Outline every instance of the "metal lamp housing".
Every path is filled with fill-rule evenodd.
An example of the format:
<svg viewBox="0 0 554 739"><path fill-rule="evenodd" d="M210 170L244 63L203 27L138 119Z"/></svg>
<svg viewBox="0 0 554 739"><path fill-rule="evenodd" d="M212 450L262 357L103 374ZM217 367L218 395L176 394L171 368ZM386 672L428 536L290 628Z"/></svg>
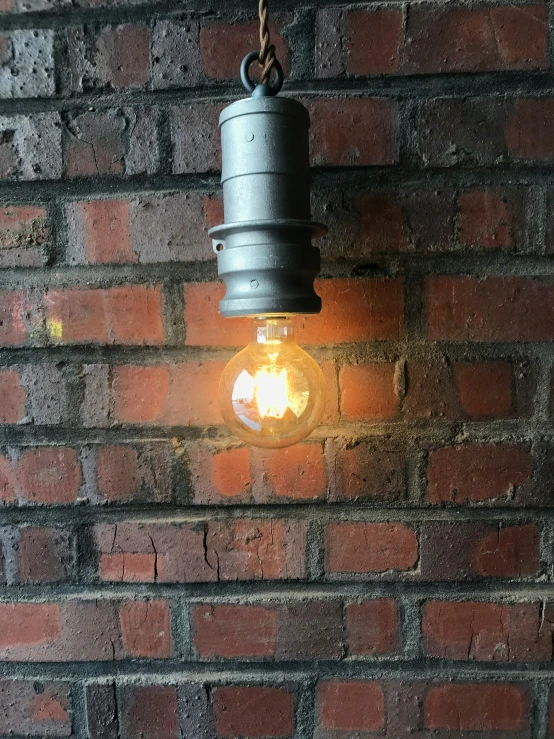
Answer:
<svg viewBox="0 0 554 739"><path fill-rule="evenodd" d="M220 116L224 223L209 230L217 256L218 272L226 283L226 295L220 303L220 313L227 317L318 313L321 309L321 300L314 290L313 282L320 269L320 253L311 240L326 233L326 227L312 221L310 212L309 115L305 107L296 100L276 97L268 85L258 85L252 97L235 102L224 109Z"/></svg>

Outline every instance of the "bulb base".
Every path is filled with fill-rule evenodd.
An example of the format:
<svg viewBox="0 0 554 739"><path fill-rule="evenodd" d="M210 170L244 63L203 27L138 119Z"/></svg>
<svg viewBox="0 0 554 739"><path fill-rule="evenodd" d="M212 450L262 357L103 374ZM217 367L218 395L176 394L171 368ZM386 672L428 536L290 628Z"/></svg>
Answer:
<svg viewBox="0 0 554 739"><path fill-rule="evenodd" d="M320 250L312 245L312 239L326 233L326 227L312 221L310 212L309 117L307 110L297 101L285 98L261 97L237 101L223 110L220 117L222 148L222 175L225 223L209 230L217 257L219 274L226 283L226 294L220 305L221 314L228 317L276 314L312 314L321 312L321 301L314 290L313 282L320 270Z"/></svg>

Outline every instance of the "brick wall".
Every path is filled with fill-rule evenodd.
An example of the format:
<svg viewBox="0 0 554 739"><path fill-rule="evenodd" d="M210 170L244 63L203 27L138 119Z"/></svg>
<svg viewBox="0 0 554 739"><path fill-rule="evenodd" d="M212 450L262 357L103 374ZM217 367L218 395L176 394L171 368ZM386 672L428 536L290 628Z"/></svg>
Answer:
<svg viewBox="0 0 554 739"><path fill-rule="evenodd" d="M217 117L223 105L241 95L236 77L240 60L256 43L255 0L211 4L196 0L0 0L0 736L90 739L257 739L482 738L539 739L553 738L554 532L554 261L554 91L548 3L384 2L342 7L331 0L273 0L272 31L288 77L286 91L303 100L312 113L313 214L331 227L322 244L324 267L316 288L325 301L322 316L297 319L298 333L325 371L330 391L325 420L308 441L282 451L243 448L222 425L214 393L223 364L248 340L248 323L220 318L216 305L222 293L206 229L221 219Z"/></svg>

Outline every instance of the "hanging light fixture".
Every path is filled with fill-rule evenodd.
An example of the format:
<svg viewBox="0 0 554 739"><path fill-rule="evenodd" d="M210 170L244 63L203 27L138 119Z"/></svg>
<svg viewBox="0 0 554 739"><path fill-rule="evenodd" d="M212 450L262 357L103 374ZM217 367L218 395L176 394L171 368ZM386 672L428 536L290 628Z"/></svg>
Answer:
<svg viewBox="0 0 554 739"><path fill-rule="evenodd" d="M253 51L246 56L241 65L241 81L251 97L235 102L224 109L220 117L224 223L210 230L220 275L226 283L226 293L220 304L220 312L224 317L251 316L253 321L251 342L228 363L222 375L219 390L219 401L224 420L233 433L250 445L275 448L297 443L313 431L323 415L326 399L326 384L320 367L295 341L293 324L290 317L296 314L315 314L321 311L321 300L314 290L313 282L320 269L320 253L311 240L326 233L326 227L312 221L310 211L309 116L305 107L296 100L277 97L283 83L283 72L270 42L267 21L267 0L260 0L260 52ZM262 68L259 85L254 85L249 76L249 68L256 59Z"/></svg>

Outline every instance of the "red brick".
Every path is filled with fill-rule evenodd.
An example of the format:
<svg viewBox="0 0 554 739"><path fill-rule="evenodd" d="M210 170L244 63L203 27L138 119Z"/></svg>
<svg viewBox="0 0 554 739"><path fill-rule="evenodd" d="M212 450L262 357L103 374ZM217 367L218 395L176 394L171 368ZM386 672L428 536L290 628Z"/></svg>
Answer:
<svg viewBox="0 0 554 739"><path fill-rule="evenodd" d="M168 603L164 601L153 601L139 600L122 604L119 615L121 626L122 645L129 657L140 657L157 658L168 657L172 655L171 638L170 613Z"/></svg>
<svg viewBox="0 0 554 739"><path fill-rule="evenodd" d="M192 445L190 449L190 465L195 494L194 501L201 504L248 502L251 498L253 481L250 462L250 452L247 447L226 449L213 448L201 442Z"/></svg>
<svg viewBox="0 0 554 739"><path fill-rule="evenodd" d="M153 686L129 685L123 687L121 694L121 712L122 736L126 739L178 739L179 735L178 707L176 689L172 686Z"/></svg>
<svg viewBox="0 0 554 739"><path fill-rule="evenodd" d="M459 72L478 72L483 71L545 69L547 65L547 23L546 12L544 6L462 7L451 7L439 8L425 5L411 7L408 16L404 51L401 70L407 73Z"/></svg>
<svg viewBox="0 0 554 739"><path fill-rule="evenodd" d="M390 570L405 571L412 569L417 562L418 550L417 535L413 529L401 523L382 523L343 522L330 524L327 528L326 537L326 568L329 573L370 573L385 572Z"/></svg>
<svg viewBox="0 0 554 739"><path fill-rule="evenodd" d="M41 207L29 206L4 206L0 211L0 267L41 267L43 260L43 248L51 236L47 210Z"/></svg>
<svg viewBox="0 0 554 739"><path fill-rule="evenodd" d="M321 313L316 316L302 316L296 321L299 344L322 344L352 342L360 342L384 339L393 340L402 338L404 331L404 289L402 280L360 279L337 279L316 281L316 291L321 296L323 305Z"/></svg>
<svg viewBox="0 0 554 739"><path fill-rule="evenodd" d="M548 661L552 659L553 624L546 619L542 619L538 604L517 604L511 605L491 603L430 601L425 604L422 623L424 648L428 656L446 659L514 662Z"/></svg>
<svg viewBox="0 0 554 739"><path fill-rule="evenodd" d="M332 473L330 496L332 500L400 500L404 498L406 485L405 462L402 452L393 444L388 443L383 447L370 442L359 442L344 446L338 442L334 444L328 440L326 444L326 452L330 458L328 463Z"/></svg>
<svg viewBox="0 0 554 739"><path fill-rule="evenodd" d="M170 448L168 444L156 442L139 445L108 445L99 447L96 455L98 491L108 502L135 500L144 500L166 502L171 499L172 491Z"/></svg>
<svg viewBox="0 0 554 739"><path fill-rule="evenodd" d="M156 658L172 656L168 604L163 601L117 601L96 599L92 600L71 600L60 603L30 603L0 604L0 658L6 661L55 662L88 661L110 661L133 657Z"/></svg>
<svg viewBox="0 0 554 739"><path fill-rule="evenodd" d="M512 525L497 525L472 521L455 523L429 522L424 524L421 537L421 574L423 579L444 581L471 579L481 577L499 577L518 578L537 575L540 567L540 536L536 524Z"/></svg>
<svg viewBox="0 0 554 739"><path fill-rule="evenodd" d="M282 520L272 520L260 521L240 519L228 522L214 521L209 523L206 544L210 561L217 564L218 579L230 580L301 579L305 574L306 525L304 521Z"/></svg>
<svg viewBox="0 0 554 739"><path fill-rule="evenodd" d="M473 552L472 566L476 573L484 577L507 577L531 575L537 574L540 564L540 538L538 529L534 524L499 528L497 532L493 532L483 537Z"/></svg>
<svg viewBox="0 0 554 739"><path fill-rule="evenodd" d="M29 292L10 290L0 290L0 345L4 347L22 345L26 344L29 337L38 329L41 322L40 312L36 310L36 306Z"/></svg>
<svg viewBox="0 0 554 739"><path fill-rule="evenodd" d="M552 124L554 120L554 98L542 98L537 100L527 99L516 100L505 125L505 137L509 153L516 159L521 159L541 161L551 161L554 157L554 143L551 136Z"/></svg>
<svg viewBox="0 0 554 739"><path fill-rule="evenodd" d="M117 525L99 524L94 527L94 534L99 556L99 577L107 581L124 581L128 576L136 583L142 575L143 581L172 582L207 582L221 580L295 579L303 578L306 543L306 527L304 522L283 520L262 521L237 519L228 522L218 521L195 524L150 524L121 523ZM129 555L148 555L148 559L143 558ZM131 567L130 574L127 570L128 563Z"/></svg>
<svg viewBox="0 0 554 739"><path fill-rule="evenodd" d="M132 247L130 236L130 205L128 200L93 200L73 203L68 206L68 219L73 228L70 224L71 241L79 240L80 235L83 243L82 249L84 258L75 261L85 261L93 264L104 263L113 263L120 264L137 262L138 258ZM76 248L72 244L71 251Z"/></svg>
<svg viewBox="0 0 554 739"><path fill-rule="evenodd" d="M514 491L530 477L532 470L532 463L528 449L522 445L512 444L494 445L480 444L470 444L462 446L442 448L431 454L428 470L428 483L427 500L432 503L449 503L480 502L498 499L508 499L514 497Z"/></svg>
<svg viewBox="0 0 554 739"><path fill-rule="evenodd" d="M395 164L398 160L397 121L397 110L395 102L388 99L372 98L365 99L351 98L344 98L340 100L326 99L304 101L311 117L310 144L313 164L317 166L358 166Z"/></svg>
<svg viewBox="0 0 554 739"><path fill-rule="evenodd" d="M101 175L125 175L152 174L158 170L159 162L159 154L156 129L157 125L157 113L153 108L136 106L132 108L119 108L109 111L97 111L93 110L69 115L65 134L64 157L67 176L71 178Z"/></svg>
<svg viewBox="0 0 554 739"><path fill-rule="evenodd" d="M162 297L160 288L152 286L131 285L103 290L87 290L73 289L49 291L46 296L47 327L51 338L55 343L98 343L140 345L159 345L165 341L162 313Z"/></svg>
<svg viewBox="0 0 554 739"><path fill-rule="evenodd" d="M354 421L377 420L394 418L398 414L399 408L399 400L396 381L397 367L392 363L375 363L360 365L345 365L340 372L341 414L345 420Z"/></svg>
<svg viewBox="0 0 554 739"><path fill-rule="evenodd" d="M25 527L20 530L17 546L16 556L17 560L18 582L23 583L39 583L60 582L68 579L72 572L73 555L71 538L64 532L58 529L43 527Z"/></svg>
<svg viewBox="0 0 554 739"><path fill-rule="evenodd" d="M345 609L345 614L348 650L349 655L370 655L391 654L398 650L400 640L399 635L398 608L397 604L394 600L383 599L381 600L368 600L349 603Z"/></svg>
<svg viewBox="0 0 554 739"><path fill-rule="evenodd" d="M82 201L69 203L66 208L68 235L67 261L72 264L101 263L139 263L190 262L214 260L214 255L207 234L207 227L204 206L205 197L199 194L183 193L170 193L158 195L143 195L130 199Z"/></svg>
<svg viewBox="0 0 554 739"><path fill-rule="evenodd" d="M24 450L15 465L14 473L18 490L23 499L28 502L53 504L58 503L72 503L78 498L82 481L82 473L77 450L66 447L37 447Z"/></svg>
<svg viewBox="0 0 554 739"><path fill-rule="evenodd" d="M217 579L216 559L213 552L206 553L204 547L204 526L191 524L185 525L160 524L144 525L132 523L121 523L116 526L109 524L99 524L94 527L94 536L99 556L99 578L105 581L120 582L129 579L134 582L141 580L148 582L194 582L213 581Z"/></svg>
<svg viewBox="0 0 554 739"><path fill-rule="evenodd" d="M240 66L243 59L248 53L259 46L259 22L253 22L213 23L207 22L202 25L200 32L200 46L203 70L208 77L219 79L238 79ZM272 41L275 45L275 52L286 76L290 73L290 51L288 43L281 33L284 23L276 18L268 23ZM250 69L250 75L253 80L258 79L258 72L257 65L253 63Z"/></svg>
<svg viewBox="0 0 554 739"><path fill-rule="evenodd" d="M513 369L510 363L502 361L490 362L461 362L447 363L440 360L432 362L407 362L407 393L402 407L406 418L443 418L448 420L498 418L507 418L513 415L517 405L517 396L512 399L512 395L518 386L531 383L531 377L525 377L526 383L516 382ZM517 408L522 413L525 408Z"/></svg>
<svg viewBox="0 0 554 739"><path fill-rule="evenodd" d="M397 72L399 68L399 55L402 38L402 10L386 10L348 12L347 17L347 70L350 74L359 75L369 75L393 73Z"/></svg>
<svg viewBox="0 0 554 739"><path fill-rule="evenodd" d="M462 194L458 201L460 217L460 239L466 245L471 247L511 249L514 245L514 209L506 196L501 196L498 192L491 190L475 189Z"/></svg>
<svg viewBox="0 0 554 739"><path fill-rule="evenodd" d="M424 708L424 726L428 729L447 729L461 731L516 731L524 729L528 718L529 706L529 697L522 687L510 684L458 683L439 686L432 686L426 694Z"/></svg>
<svg viewBox="0 0 554 739"><path fill-rule="evenodd" d="M70 689L70 683L54 682L45 682L14 680L5 680L0 683L0 733L7 735L34 736L39 735L46 738L61 737L69 737L72 733Z"/></svg>
<svg viewBox="0 0 554 739"><path fill-rule="evenodd" d="M289 660L337 658L342 657L343 643L342 611L340 601L326 602L309 601L283 604L215 605L201 605L194 608L194 644L201 658L271 658Z"/></svg>
<svg viewBox="0 0 554 739"><path fill-rule="evenodd" d="M221 374L225 366L225 362L212 361L208 362L189 362L178 364L155 366L143 366L123 365L113 367L113 420L118 423L162 425L208 425L221 424L222 420L217 400L217 390Z"/></svg>
<svg viewBox="0 0 554 739"><path fill-rule="evenodd" d="M323 373L326 385L326 406L324 414L321 421L321 425L333 425L339 423L339 409L338 404L339 400L337 370L334 362L324 362L318 363Z"/></svg>
<svg viewBox="0 0 554 739"><path fill-rule="evenodd" d="M151 35L150 29L144 25L132 25L126 24L102 29L91 39L91 27L84 28L76 27L68 29L68 42L69 64L72 80L72 90L79 92L90 92L91 89L141 87L146 85L150 77L150 57Z"/></svg>
<svg viewBox="0 0 554 739"><path fill-rule="evenodd" d="M316 316L303 316L295 319L298 343L303 344L335 343L400 338L403 333L403 286L400 280L344 279L316 280L316 290L323 300L322 312ZM245 346L250 340L252 321L244 318L230 319L224 318L219 314L218 303L224 295L224 286L218 283L185 284L185 318L187 326L186 344L196 346Z"/></svg>
<svg viewBox="0 0 554 739"><path fill-rule="evenodd" d="M318 725L320 729L347 732L361 731L366 732L374 732L381 731L385 724L385 705L382 687L378 683L366 681L351 681L325 681L319 684L317 694Z"/></svg>
<svg viewBox="0 0 554 739"><path fill-rule="evenodd" d="M287 661L291 661L299 659L339 659L343 657L345 647L344 642L342 604L340 600L331 600L322 602L315 601L291 602L282 607L279 614L278 629L276 649L276 658Z"/></svg>
<svg viewBox="0 0 554 739"><path fill-rule="evenodd" d="M314 191L312 198L312 211L315 219L326 223L330 232L318 242L324 259L351 259L356 260L379 253L439 253L456 251L502 249L514 251L527 248L526 209L526 191L520 187L473 188L460 191L452 188L431 189L427 188L389 190L374 189L370 192L344 190Z"/></svg>
<svg viewBox="0 0 554 739"><path fill-rule="evenodd" d="M216 720L217 736L223 739L241 736L256 739L266 737L293 737L295 730L295 700L293 694L283 687L256 686L226 686L216 688L213 692L213 704Z"/></svg>
<svg viewBox="0 0 554 739"><path fill-rule="evenodd" d="M6 424L19 422L25 417L26 395L25 390L21 384L18 372L11 370L2 370L0 373L0 423Z"/></svg>
<svg viewBox="0 0 554 739"><path fill-rule="evenodd" d="M429 277L426 284L426 307L428 334L431 339L463 341L551 341L554 337L554 314L544 308L554 302L554 284L551 280L520 277L487 278L479 279L471 277Z"/></svg>
<svg viewBox="0 0 554 739"><path fill-rule="evenodd" d="M225 286L220 283L189 283L184 285L184 292L185 308L184 317L186 324L186 344L193 346L223 346L244 347L250 342L252 330L252 318L224 318L219 311L219 302L225 295Z"/></svg>
<svg viewBox="0 0 554 739"><path fill-rule="evenodd" d="M269 657L274 656L278 613L275 608L237 605L202 605L194 608L194 644L201 658Z"/></svg>
<svg viewBox="0 0 554 739"><path fill-rule="evenodd" d="M61 634L61 620L59 606L55 604L41 603L25 603L15 604L1 603L0 608L0 652L4 653L8 650L20 648L24 649L33 645L55 641Z"/></svg>
<svg viewBox="0 0 554 739"><path fill-rule="evenodd" d="M0 500L4 502L12 502L16 500L16 485L14 473L8 457L4 455L0 455Z"/></svg>
<svg viewBox="0 0 554 739"><path fill-rule="evenodd" d="M323 445L316 443L298 444L289 448L260 452L256 456L263 459L264 478L276 499L288 498L294 500L312 500L325 498L327 491L327 481L323 453Z"/></svg>

